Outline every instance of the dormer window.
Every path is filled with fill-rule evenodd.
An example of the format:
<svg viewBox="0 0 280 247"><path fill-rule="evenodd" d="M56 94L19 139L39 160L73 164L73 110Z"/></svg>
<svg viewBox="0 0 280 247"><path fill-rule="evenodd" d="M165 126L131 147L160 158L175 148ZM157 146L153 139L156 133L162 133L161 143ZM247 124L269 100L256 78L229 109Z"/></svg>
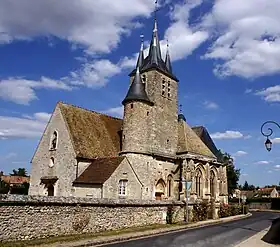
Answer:
<svg viewBox="0 0 280 247"><path fill-rule="evenodd" d="M58 139L58 132L56 131L54 131L52 135L50 146L50 150L56 150L57 149Z"/></svg>

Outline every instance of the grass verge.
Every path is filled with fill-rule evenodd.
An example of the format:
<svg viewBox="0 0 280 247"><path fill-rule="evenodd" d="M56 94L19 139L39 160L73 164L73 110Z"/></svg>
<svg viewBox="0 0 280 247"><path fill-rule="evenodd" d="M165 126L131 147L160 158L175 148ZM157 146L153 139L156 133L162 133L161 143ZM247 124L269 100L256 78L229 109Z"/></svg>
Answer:
<svg viewBox="0 0 280 247"><path fill-rule="evenodd" d="M151 225L139 227L133 227L124 229L108 231L105 231L97 233L93 233L77 234L73 235L57 236L46 238L30 240L8 241L10 242L0 242L0 247L16 247L37 246L50 245L55 243L60 244L58 243L75 242L81 240L85 240L95 238L110 236L114 236L127 233L140 232L144 232L150 230L160 229L164 229L176 226L178 226L182 225L182 223L178 223L176 224L167 224L165 225L161 224Z"/></svg>

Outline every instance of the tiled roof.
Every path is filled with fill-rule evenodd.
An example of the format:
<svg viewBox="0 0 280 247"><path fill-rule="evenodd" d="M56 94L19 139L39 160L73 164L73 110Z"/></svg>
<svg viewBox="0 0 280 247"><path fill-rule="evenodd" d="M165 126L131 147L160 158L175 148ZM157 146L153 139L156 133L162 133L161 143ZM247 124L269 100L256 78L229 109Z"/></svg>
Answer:
<svg viewBox="0 0 280 247"><path fill-rule="evenodd" d="M119 132L122 126L122 120L117 118L111 117L104 114L99 113L74 106L66 104L60 102L58 105L61 111L65 121L69 130L72 141L77 157L92 159L98 157L102 157L117 156L120 151L120 137Z"/></svg>
<svg viewBox="0 0 280 247"><path fill-rule="evenodd" d="M120 133L122 126L122 119L112 117L99 113L71 105L60 102L58 105L61 111L68 128L77 157L90 159L110 157L118 156L120 151L120 142L121 140ZM206 156L216 158L216 157L209 149L192 129L185 122L180 120L178 125L179 129L178 152L191 152L195 154L205 155Z"/></svg>
<svg viewBox="0 0 280 247"><path fill-rule="evenodd" d="M89 166L74 182L74 184L102 184L109 178L124 159L126 157L110 157L108 158L101 158L93 160L93 161Z"/></svg>
<svg viewBox="0 0 280 247"><path fill-rule="evenodd" d="M210 150L218 159L218 161L222 161L222 156L221 156L219 151L214 143L207 130L204 126L194 126L196 127L192 127L192 129L200 138L204 143Z"/></svg>
<svg viewBox="0 0 280 247"><path fill-rule="evenodd" d="M199 137L184 120L179 120L178 125L178 153L189 152L196 154L204 155L212 158L216 158L216 157L204 143Z"/></svg>
<svg viewBox="0 0 280 247"><path fill-rule="evenodd" d="M1 175L1 180L9 184L22 184L26 182L27 183L29 183L30 179L30 178L28 175L27 177L21 176L15 176L7 175L3 175L2 177Z"/></svg>

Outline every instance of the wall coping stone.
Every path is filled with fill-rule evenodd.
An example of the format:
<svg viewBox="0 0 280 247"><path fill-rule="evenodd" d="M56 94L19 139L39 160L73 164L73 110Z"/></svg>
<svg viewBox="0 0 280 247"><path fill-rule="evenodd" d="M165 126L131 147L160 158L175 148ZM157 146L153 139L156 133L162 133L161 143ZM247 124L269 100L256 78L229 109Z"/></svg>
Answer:
<svg viewBox="0 0 280 247"><path fill-rule="evenodd" d="M105 199L95 198L73 197L60 197L52 196L54 197L44 196L23 195L5 194L0 194L0 206L4 206L11 205L9 206L26 205L45 206L49 205L66 206L96 206L119 207L123 206L134 207L138 206L149 207L174 206L184 206L186 203L179 201L173 201L165 200L167 201L151 200L146 200L124 199Z"/></svg>

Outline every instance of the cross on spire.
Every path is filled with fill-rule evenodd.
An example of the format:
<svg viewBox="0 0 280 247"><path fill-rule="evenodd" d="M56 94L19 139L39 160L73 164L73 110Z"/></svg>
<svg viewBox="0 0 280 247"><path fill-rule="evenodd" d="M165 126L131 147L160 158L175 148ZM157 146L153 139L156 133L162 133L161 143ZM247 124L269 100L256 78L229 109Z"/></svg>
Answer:
<svg viewBox="0 0 280 247"><path fill-rule="evenodd" d="M158 0L156 0L155 3L155 11L154 12L155 16L155 20L156 20L156 16L158 9Z"/></svg>

